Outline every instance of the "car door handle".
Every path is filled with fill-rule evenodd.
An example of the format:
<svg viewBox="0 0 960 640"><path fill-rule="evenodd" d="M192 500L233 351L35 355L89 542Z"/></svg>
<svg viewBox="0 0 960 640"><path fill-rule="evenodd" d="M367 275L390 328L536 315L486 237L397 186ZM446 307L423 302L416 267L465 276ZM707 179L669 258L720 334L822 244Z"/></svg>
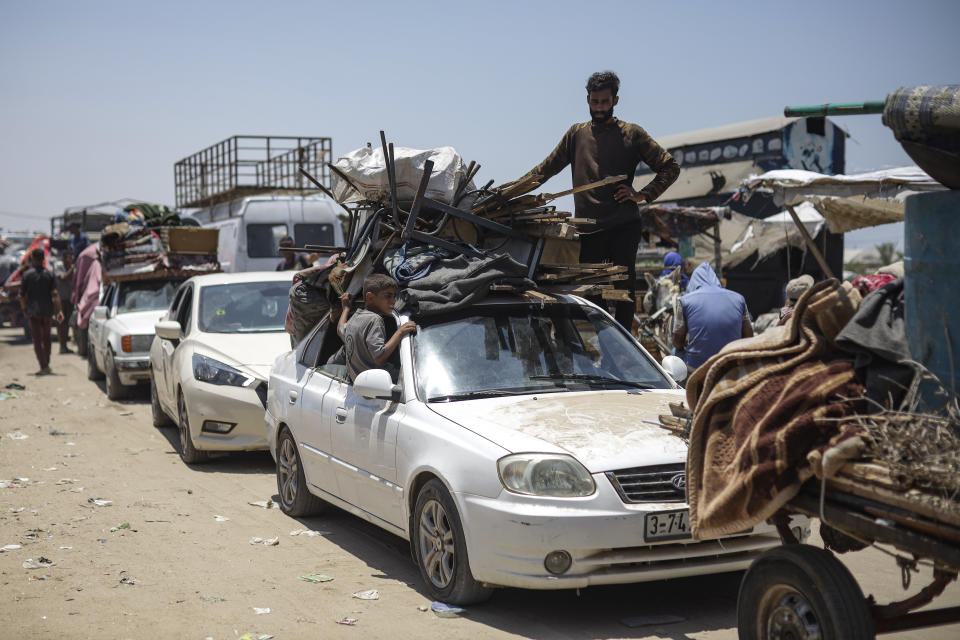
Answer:
<svg viewBox="0 0 960 640"><path fill-rule="evenodd" d="M347 418L347 413L346 409L342 408L337 408L335 411L335 418L337 423L345 423Z"/></svg>
<svg viewBox="0 0 960 640"><path fill-rule="evenodd" d="M288 399L291 404L295 404L298 398L298 394L297 391L293 390L289 390L288 393Z"/></svg>

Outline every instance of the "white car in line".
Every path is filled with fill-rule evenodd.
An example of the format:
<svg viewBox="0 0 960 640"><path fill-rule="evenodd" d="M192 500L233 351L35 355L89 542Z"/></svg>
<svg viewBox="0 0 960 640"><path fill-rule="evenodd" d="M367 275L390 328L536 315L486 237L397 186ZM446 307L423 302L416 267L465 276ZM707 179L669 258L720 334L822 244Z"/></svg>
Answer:
<svg viewBox="0 0 960 640"><path fill-rule="evenodd" d="M290 336L284 329L292 272L252 272L193 276L179 287L165 317L155 324L156 334L150 349L152 415L155 426L178 425L181 457L188 464L204 461L212 451L264 450L268 447L264 432L264 411L267 394L267 379L271 364L280 353L290 350Z"/></svg>
<svg viewBox="0 0 960 640"><path fill-rule="evenodd" d="M94 308L88 327L87 357L88 363L88 378L95 381L104 378L108 399L115 400L124 397L139 383L148 381L150 377L149 350L154 337L154 325L166 311L181 280L158 279L123 281L106 284L100 299L100 305Z"/></svg>
<svg viewBox="0 0 960 640"><path fill-rule="evenodd" d="M323 320L295 350L278 357L270 376L266 413L267 439L276 464L281 509L291 516L307 516L329 502L409 540L422 577L433 598L458 605L484 600L495 586L547 589L581 588L591 585L637 582L746 569L759 553L782 543L774 527L766 525L718 540L692 541L685 495L686 442L657 426L657 415L670 413L669 402L682 402L684 393L646 351L605 312L583 299L564 295L554 303L541 304L514 298L490 298L468 309L419 321L417 333L403 339L392 363L401 371L395 382L384 369L363 371L351 385L342 365L327 363L341 344L336 332ZM806 519L792 521L794 535L806 536ZM409 318L396 315L388 319L388 332Z"/></svg>

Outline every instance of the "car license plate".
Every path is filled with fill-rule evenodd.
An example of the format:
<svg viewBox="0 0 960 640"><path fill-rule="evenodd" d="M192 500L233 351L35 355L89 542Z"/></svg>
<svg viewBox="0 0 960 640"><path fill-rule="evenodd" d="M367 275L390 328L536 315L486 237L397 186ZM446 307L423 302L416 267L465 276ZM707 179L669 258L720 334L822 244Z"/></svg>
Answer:
<svg viewBox="0 0 960 640"><path fill-rule="evenodd" d="M682 510L648 513L645 517L644 537L647 542L663 540L670 540L691 538L688 508Z"/></svg>

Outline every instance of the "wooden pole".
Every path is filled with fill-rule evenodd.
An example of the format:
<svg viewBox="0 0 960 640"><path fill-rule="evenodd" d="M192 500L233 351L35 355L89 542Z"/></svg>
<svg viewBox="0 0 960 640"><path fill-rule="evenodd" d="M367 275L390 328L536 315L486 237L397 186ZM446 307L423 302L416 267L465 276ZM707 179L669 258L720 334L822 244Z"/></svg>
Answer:
<svg viewBox="0 0 960 640"><path fill-rule="evenodd" d="M800 220L792 205L787 204L786 207L795 224L800 232L807 246L811 251L816 259L825 275L829 278L836 278L822 254L807 230ZM790 250L788 245L787 250Z"/></svg>

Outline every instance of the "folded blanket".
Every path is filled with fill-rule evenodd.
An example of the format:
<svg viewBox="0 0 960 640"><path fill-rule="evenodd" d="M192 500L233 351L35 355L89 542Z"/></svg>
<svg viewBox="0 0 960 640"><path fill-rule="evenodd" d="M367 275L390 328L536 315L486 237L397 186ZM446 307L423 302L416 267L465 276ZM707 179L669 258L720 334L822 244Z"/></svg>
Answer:
<svg viewBox="0 0 960 640"><path fill-rule="evenodd" d="M687 486L692 531L696 540L744 531L768 518L797 493L801 484L813 474L806 457L810 451L830 446L856 433L841 431L834 419L852 413L857 406L843 399L861 396L862 388L855 380L852 364L833 343L838 333L854 314L861 297L847 284L831 280L816 284L800 298L788 323L753 338L731 342L692 374L687 386L687 400L694 414L687 465Z"/></svg>

